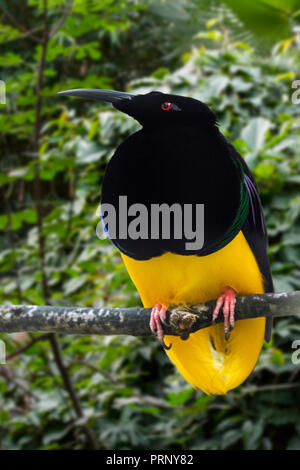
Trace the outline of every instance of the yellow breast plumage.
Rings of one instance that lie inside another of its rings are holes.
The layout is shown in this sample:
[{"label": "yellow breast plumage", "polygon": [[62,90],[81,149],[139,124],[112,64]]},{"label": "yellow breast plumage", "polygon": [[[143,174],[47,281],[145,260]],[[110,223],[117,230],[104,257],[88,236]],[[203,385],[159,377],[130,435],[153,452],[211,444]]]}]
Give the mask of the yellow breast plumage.
[{"label": "yellow breast plumage", "polygon": [[[263,280],[255,258],[243,234],[239,232],[233,240],[221,250],[206,256],[186,256],[169,253],[144,261],[134,260],[123,254],[123,259],[129,273],[140,295],[145,307],[152,307],[157,301],[165,304],[196,303],[216,299],[221,293],[223,288],[228,285],[235,289],[239,295],[245,295],[253,293],[263,293]],[[178,337],[170,336],[165,337],[166,343],[172,343],[172,347],[167,353],[170,358],[188,382],[193,386],[207,393],[222,394],[237,386],[245,380],[256,364],[264,340],[265,322],[264,318],[237,321],[229,340],[225,340],[223,324],[209,327],[192,334],[188,340],[184,341]]]}]

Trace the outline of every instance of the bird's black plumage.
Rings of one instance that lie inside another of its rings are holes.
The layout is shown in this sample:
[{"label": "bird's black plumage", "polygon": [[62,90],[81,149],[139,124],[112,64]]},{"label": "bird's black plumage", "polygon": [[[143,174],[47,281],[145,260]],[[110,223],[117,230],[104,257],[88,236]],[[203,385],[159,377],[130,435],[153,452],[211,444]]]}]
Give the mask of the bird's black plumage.
[{"label": "bird's black plumage", "polygon": [[[140,239],[136,240],[116,238],[112,240],[122,252],[136,259],[148,259],[168,251],[179,254],[190,255],[194,254],[205,255],[214,252],[233,239],[243,224],[246,215],[229,231],[240,205],[241,185],[241,168],[232,160],[226,145],[220,137],[217,129],[203,130],[186,126],[172,126],[152,132],[142,130],[130,137],[120,146],[108,165],[103,184],[101,203],[111,203],[116,209],[118,221],[118,197],[126,194],[129,206],[138,203],[144,204],[151,215],[151,204],[167,204],[171,207],[173,203],[188,204],[204,204],[204,247],[200,250],[186,250],[185,246],[188,240],[184,237],[179,240],[173,238],[174,229],[172,220],[170,231],[171,236],[169,240]],[[220,164],[222,164],[222,172],[217,171]],[[196,143],[201,141],[201,147]]]},{"label": "bird's black plumage", "polygon": [[[128,195],[128,205],[139,202],[145,204],[150,214],[150,205],[154,203],[166,203],[170,205],[174,203],[204,203],[204,244],[201,250],[185,250],[186,239],[152,240],[117,239],[111,240],[122,252],[135,259],[143,260],[158,256],[167,251],[179,254],[204,256],[217,251],[234,238],[241,229],[255,257],[263,277],[265,292],[273,292],[273,283],[267,253],[267,236],[263,212],[255,180],[245,161],[231,144],[221,133],[216,124],[216,117],[206,105],[193,99],[153,92],[139,97],[128,102],[119,102],[114,106],[141,121],[143,128],[121,144],[109,163],[103,183],[101,202],[113,204],[118,212],[118,195]],[[168,113],[159,109],[163,102],[174,103],[181,110]],[[266,323],[266,340],[270,338],[271,322]]]},{"label": "bird's black plumage", "polygon": [[[115,238],[112,242],[124,253],[135,259],[148,259],[168,251],[179,254],[190,255],[195,254],[203,256],[218,250],[231,241],[240,230],[247,216],[248,194],[243,185],[243,166],[231,153],[227,143],[217,128],[214,114],[204,104],[192,99],[157,93],[143,96],[147,113],[138,109],[137,116],[148,116],[139,118],[144,128],[131,136],[121,144],[109,163],[103,183],[101,204],[109,203],[115,207],[118,215],[118,199],[122,194],[127,196],[129,205],[140,203],[145,205],[151,215],[151,204],[166,204],[170,206],[175,203],[186,204],[204,204],[204,244],[201,250],[185,250],[187,240],[184,236],[179,240],[172,237],[168,240],[140,239],[136,240]],[[165,101],[174,103],[182,110],[166,116],[160,105]],[[116,108],[127,108],[129,103],[118,104]],[[149,114],[153,117],[157,113],[156,119],[149,119]],[[172,224],[170,234],[175,232]]]},{"label": "bird's black plumage", "polygon": [[[192,98],[155,92],[144,95],[136,95],[104,90],[71,90],[62,93],[74,96],[88,97],[112,102],[115,107],[131,116],[141,123],[142,129],[125,140],[118,148],[108,165],[102,188],[101,205],[110,204],[115,208],[117,217],[117,235],[111,240],[123,253],[136,260],[146,260],[170,252],[183,255],[193,255],[204,256],[218,251],[227,245],[241,229],[254,255],[263,278],[265,292],[273,292],[273,283],[267,255],[267,236],[263,212],[255,180],[246,163],[229,141],[219,131],[214,113],[203,103]],[[138,203],[146,206],[150,218],[152,204],[166,204],[170,207],[174,204],[204,204],[204,243],[201,249],[187,250],[185,234],[181,239],[174,238],[174,221],[171,217],[170,238],[165,240],[160,232],[158,239],[133,239],[118,235],[119,203],[119,196],[126,196],[128,206]],[[271,324],[267,320],[266,331],[266,339],[270,338]]]}]

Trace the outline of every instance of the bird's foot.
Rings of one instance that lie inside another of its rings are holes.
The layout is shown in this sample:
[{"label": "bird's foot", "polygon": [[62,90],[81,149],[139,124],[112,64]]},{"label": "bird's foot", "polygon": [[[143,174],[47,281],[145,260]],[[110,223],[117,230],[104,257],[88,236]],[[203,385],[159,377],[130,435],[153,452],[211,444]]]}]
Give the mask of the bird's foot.
[{"label": "bird's foot", "polygon": [[162,325],[162,323],[166,325],[166,318],[167,306],[157,303],[153,308],[151,312],[150,322],[150,326],[152,333],[156,335],[157,337],[161,342],[165,350],[166,349],[170,349],[172,345],[167,346],[164,341],[164,333]]},{"label": "bird's foot", "polygon": [[218,317],[221,308],[223,305],[224,325],[225,337],[227,341],[230,336],[230,332],[234,326],[234,321],[236,297],[236,292],[233,288],[229,287],[225,287],[222,292],[222,295],[218,299],[214,310],[212,320],[213,324]]}]

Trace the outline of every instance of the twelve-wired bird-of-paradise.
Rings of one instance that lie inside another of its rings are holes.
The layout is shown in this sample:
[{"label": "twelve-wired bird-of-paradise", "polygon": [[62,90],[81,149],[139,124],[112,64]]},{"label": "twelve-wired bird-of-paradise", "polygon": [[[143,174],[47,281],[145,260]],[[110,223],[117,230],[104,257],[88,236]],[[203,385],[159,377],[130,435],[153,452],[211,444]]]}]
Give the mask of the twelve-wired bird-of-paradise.
[{"label": "twelve-wired bird-of-paradise", "polygon": [[118,222],[119,218],[119,196],[126,196],[128,206],[139,203],[147,207],[149,215],[153,204],[168,204],[169,208],[174,204],[204,204],[204,243],[201,249],[187,249],[188,240],[184,233],[180,239],[174,236],[174,220],[172,219],[169,239],[165,239],[160,231],[159,237],[134,239],[118,235],[112,241],[119,249],[129,274],[139,293],[145,307],[152,308],[150,327],[162,340],[163,336],[162,323],[166,321],[166,309],[170,305],[204,302],[218,298],[213,318],[218,317],[219,311],[223,305],[224,324],[216,324],[191,334],[187,340],[172,336],[165,337],[165,342],[173,346],[165,351],[186,380],[193,386],[209,394],[223,394],[241,384],[248,376],[256,364],[264,339],[269,340],[272,326],[270,320],[259,318],[237,321],[234,327],[235,294],[244,295],[274,291],[267,254],[267,236],[263,212],[255,181],[244,160],[218,129],[215,115],[206,105],[196,99],[154,91],[143,95],[105,90],[78,89],[59,92],[62,94],[109,102],[116,108],[135,118],[142,126],[140,130],[129,137],[119,146],[109,163],[104,177],[101,204],[110,204],[115,207]]}]

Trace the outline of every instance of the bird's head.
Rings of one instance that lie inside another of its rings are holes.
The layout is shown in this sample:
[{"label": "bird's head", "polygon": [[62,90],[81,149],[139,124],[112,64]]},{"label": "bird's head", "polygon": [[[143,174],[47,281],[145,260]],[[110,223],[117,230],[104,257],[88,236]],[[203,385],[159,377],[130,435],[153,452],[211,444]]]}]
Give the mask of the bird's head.
[{"label": "bird's head", "polygon": [[176,123],[183,124],[200,124],[205,127],[214,125],[216,122],[216,117],[209,107],[200,101],[189,97],[184,97],[179,95],[167,94],[161,92],[155,91],[145,94],[135,94],[110,90],[90,89],[74,89],[60,92],[57,94],[73,96],[100,101],[111,102],[115,108],[129,115],[138,121],[144,126],[151,126],[172,125]]}]

